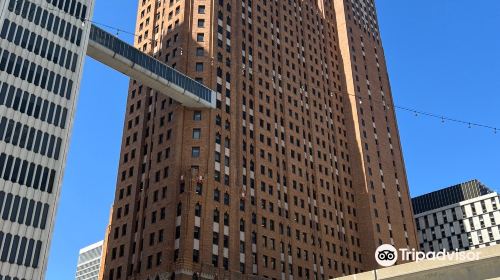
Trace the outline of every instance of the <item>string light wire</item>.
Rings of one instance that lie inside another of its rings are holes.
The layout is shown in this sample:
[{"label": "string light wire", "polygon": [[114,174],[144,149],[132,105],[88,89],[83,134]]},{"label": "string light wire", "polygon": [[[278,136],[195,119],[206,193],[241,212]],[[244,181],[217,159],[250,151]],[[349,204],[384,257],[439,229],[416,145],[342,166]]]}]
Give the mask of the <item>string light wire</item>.
[{"label": "string light wire", "polygon": [[[470,128],[475,127],[487,129],[492,130],[496,134],[500,129],[500,128],[475,122],[454,118],[439,114],[424,111],[417,109],[402,106],[392,103],[392,106],[396,109],[412,113],[417,117],[421,115],[424,116],[441,120],[442,123],[445,123],[445,121],[457,123],[466,125]],[[387,101],[382,100],[373,98],[367,98],[359,95],[353,94],[343,91],[332,91],[335,93],[340,93],[359,98],[361,104],[361,100],[366,100],[375,102],[383,104],[387,104],[391,105],[391,103]]]},{"label": "string light wire", "polygon": [[[475,127],[482,128],[492,130],[496,135],[500,128],[498,127],[488,125],[466,120],[463,120],[435,113],[428,112],[413,108],[402,106],[392,103],[392,106],[396,109],[414,114],[415,117],[422,116],[438,119],[443,123],[446,121],[449,122],[467,125],[469,129]],[[383,100],[379,100],[372,98],[368,98],[356,94],[352,94],[345,91],[334,91],[332,92],[353,96],[359,98],[360,104],[364,100],[372,101],[383,104],[387,104],[391,105],[391,103]],[[104,27],[131,35],[136,37],[141,36],[137,34],[129,31],[125,31],[116,27],[109,25],[101,23],[97,23],[93,21],[89,21],[95,24],[100,25]],[[246,69],[242,69],[242,73],[246,74]]]}]

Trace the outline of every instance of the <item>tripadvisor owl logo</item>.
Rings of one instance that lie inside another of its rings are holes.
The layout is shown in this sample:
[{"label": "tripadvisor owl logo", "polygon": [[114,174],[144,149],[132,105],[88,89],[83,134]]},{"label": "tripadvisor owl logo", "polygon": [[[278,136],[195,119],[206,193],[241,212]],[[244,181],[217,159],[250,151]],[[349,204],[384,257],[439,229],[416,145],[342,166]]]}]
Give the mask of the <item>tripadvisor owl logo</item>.
[{"label": "tripadvisor owl logo", "polygon": [[388,267],[394,265],[398,259],[398,254],[397,249],[393,246],[388,244],[384,244],[380,246],[379,246],[375,252],[375,258],[378,264],[384,267]]},{"label": "tripadvisor owl logo", "polygon": [[451,251],[445,249],[436,252],[432,251],[428,252],[418,251],[414,249],[404,248],[397,249],[393,246],[388,244],[380,245],[375,252],[375,259],[380,266],[387,267],[392,266],[397,263],[398,257],[403,262],[414,261],[418,262],[423,261],[475,261],[480,259],[480,252],[474,251],[460,251],[458,248]]}]

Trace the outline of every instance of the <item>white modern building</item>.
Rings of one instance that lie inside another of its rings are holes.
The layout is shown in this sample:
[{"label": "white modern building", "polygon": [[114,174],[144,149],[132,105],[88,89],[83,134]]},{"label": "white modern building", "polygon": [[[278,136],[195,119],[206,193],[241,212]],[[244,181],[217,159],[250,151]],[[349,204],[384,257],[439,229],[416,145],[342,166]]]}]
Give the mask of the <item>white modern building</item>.
[{"label": "white modern building", "polygon": [[215,108],[215,92],[203,85],[91,24],[94,0],[0,0],[0,279],[35,280],[44,279],[57,205],[59,197],[84,61],[86,54],[164,94],[186,107]]},{"label": "white modern building", "polygon": [[491,190],[477,180],[471,181],[429,193],[412,199],[416,224],[420,246],[420,250],[428,252],[445,250],[467,250],[500,244],[500,207],[499,194]]},{"label": "white modern building", "polygon": [[76,275],[75,280],[98,280],[99,273],[101,264],[101,260],[103,245],[103,241],[101,241],[81,249],[79,253]]},{"label": "white modern building", "polygon": [[90,18],[93,10],[93,0],[1,0],[0,5],[0,279],[39,280],[44,278],[57,204],[59,197],[75,108],[78,96],[83,64],[86,55],[90,28],[85,19]]}]

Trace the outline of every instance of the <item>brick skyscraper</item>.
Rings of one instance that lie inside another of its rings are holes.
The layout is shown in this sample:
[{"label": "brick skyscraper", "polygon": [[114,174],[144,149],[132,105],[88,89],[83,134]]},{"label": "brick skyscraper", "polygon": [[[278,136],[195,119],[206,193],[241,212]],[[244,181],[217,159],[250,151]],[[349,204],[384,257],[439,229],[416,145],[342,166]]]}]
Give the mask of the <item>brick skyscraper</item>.
[{"label": "brick skyscraper", "polygon": [[272,1],[268,0],[218,1],[198,0],[139,0],[135,46],[166,62],[217,91],[217,109],[197,111],[185,108],[134,81],[130,85],[115,201],[108,235],[103,279],[177,279],[262,279],[323,279],[373,269],[376,265],[373,254],[378,244],[393,243],[397,247],[417,248],[413,218],[398,132],[373,0]]}]

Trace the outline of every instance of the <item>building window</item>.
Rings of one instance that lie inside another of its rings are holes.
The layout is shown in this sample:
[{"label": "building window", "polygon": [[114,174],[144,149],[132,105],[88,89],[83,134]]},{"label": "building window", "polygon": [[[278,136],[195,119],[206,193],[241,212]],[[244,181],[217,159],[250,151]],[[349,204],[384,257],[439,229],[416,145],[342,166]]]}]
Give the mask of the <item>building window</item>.
[{"label": "building window", "polygon": [[194,239],[198,239],[199,241],[200,237],[200,234],[201,230],[200,232],[200,227],[196,226],[194,228]]},{"label": "building window", "polygon": [[192,138],[197,140],[200,139],[201,135],[201,129],[195,128],[197,129],[193,129],[193,131]]},{"label": "building window", "polygon": [[196,56],[204,56],[204,49],[200,47],[196,49]]},{"label": "building window", "polygon": [[205,20],[203,19],[198,19],[198,25],[196,25],[200,28],[206,27],[205,26]]},{"label": "building window", "polygon": [[197,42],[204,42],[204,33],[198,33],[197,36]]},{"label": "building window", "polygon": [[217,189],[215,189],[214,192],[214,198],[213,196],[214,201],[215,201],[219,202],[220,200],[220,191]]},{"label": "building window", "polygon": [[213,213],[213,222],[215,223],[219,223],[220,219],[220,213],[216,208]]},{"label": "building window", "polygon": [[212,264],[214,267],[218,267],[218,255],[213,254],[212,257]]},{"label": "building window", "polygon": [[177,206],[177,213],[176,211],[177,216],[181,216],[182,212],[182,205],[180,202]]},{"label": "building window", "polygon": [[205,14],[205,5],[199,5],[198,8],[198,13],[201,14]]},{"label": "building window", "polygon": [[193,120],[196,121],[201,121],[202,117],[201,111],[195,111],[193,114]]},{"label": "building window", "polygon": [[180,233],[181,231],[180,226],[176,226],[175,239],[179,239],[180,237]]},{"label": "building window", "polygon": [[201,195],[202,193],[202,191],[203,187],[201,183],[197,183],[195,187],[195,192],[196,194]]},{"label": "building window", "polygon": [[196,204],[195,207],[195,216],[197,217],[201,217],[201,206],[200,204]]},{"label": "building window", "polygon": [[192,150],[192,157],[194,158],[198,158],[200,155],[200,147],[193,147]]},{"label": "building window", "polygon": [[224,193],[224,203],[225,205],[229,205],[230,201],[230,198],[228,193]]},{"label": "building window", "polygon": [[199,62],[197,63],[196,64],[196,72],[203,72],[204,68],[204,67],[203,63]]},{"label": "building window", "polygon": [[195,262],[199,262],[199,250],[194,249],[193,252],[193,261]]}]

